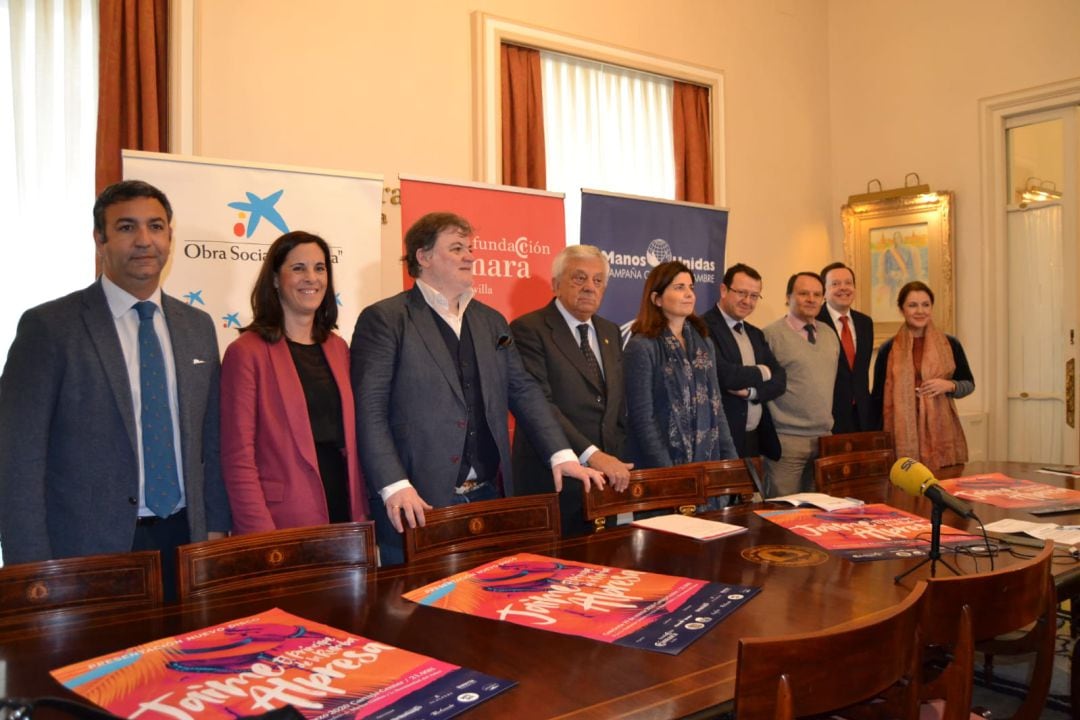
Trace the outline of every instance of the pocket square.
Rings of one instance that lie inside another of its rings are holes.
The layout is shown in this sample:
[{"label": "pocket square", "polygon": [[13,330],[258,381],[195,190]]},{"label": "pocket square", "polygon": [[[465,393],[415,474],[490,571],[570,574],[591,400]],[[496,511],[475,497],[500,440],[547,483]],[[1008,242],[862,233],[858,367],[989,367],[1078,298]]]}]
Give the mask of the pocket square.
[{"label": "pocket square", "polygon": [[205,364],[206,361],[202,359],[198,358],[193,358],[193,363],[194,365]]}]

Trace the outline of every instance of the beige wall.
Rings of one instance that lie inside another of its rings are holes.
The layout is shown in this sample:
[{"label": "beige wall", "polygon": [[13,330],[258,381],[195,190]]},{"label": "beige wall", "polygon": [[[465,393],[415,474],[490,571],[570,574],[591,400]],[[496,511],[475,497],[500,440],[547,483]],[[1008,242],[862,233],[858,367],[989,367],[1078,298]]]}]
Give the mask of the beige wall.
[{"label": "beige wall", "polygon": [[[783,312],[783,283],[792,271],[817,268],[843,254],[839,207],[876,176],[888,187],[901,185],[905,174],[915,170],[932,188],[956,191],[955,240],[958,329],[978,379],[987,361],[982,321],[983,287],[978,101],[982,98],[1080,76],[1080,0],[1042,0],[1025,12],[1012,0],[668,0],[404,0],[392,3],[369,0],[189,0],[195,3],[195,153],[213,157],[378,172],[394,187],[398,173],[473,180],[471,13],[477,11],[722,71],[725,75],[727,206],[731,209],[728,260],[749,262],[765,273],[765,298],[754,319],[763,325]],[[381,291],[387,295],[400,288],[399,267],[389,260],[400,252],[398,209],[388,203],[382,243],[384,262]],[[985,393],[963,400],[964,413],[976,416],[988,407]]]},{"label": "beige wall", "polygon": [[[477,10],[525,23],[724,71],[726,84],[727,204],[731,209],[728,257],[755,264],[765,275],[765,300],[756,319],[764,323],[781,313],[785,277],[796,269],[819,268],[828,260],[828,226],[835,212],[829,183],[827,5],[823,0],[669,0],[471,0],[416,0],[397,2],[310,0],[196,0],[196,84],[195,153],[212,157],[378,172],[394,187],[398,173],[473,180],[472,153],[471,13]],[[386,205],[391,223],[384,228],[383,255],[389,259],[401,253],[397,208]],[[387,295],[400,289],[400,269],[387,260],[381,290]]]},{"label": "beige wall", "polygon": [[[906,0],[902,3],[879,0],[829,0],[828,28],[832,182],[830,233],[835,253],[843,252],[838,210],[850,194],[863,192],[869,178],[880,178],[886,187],[902,186],[905,174],[914,171],[933,188],[956,192],[955,243],[958,334],[965,346],[977,383],[987,364],[982,309],[985,303],[982,272],[983,241],[978,100],[1080,76],[1080,3],[1075,0],[1047,0],[1025,7],[1009,0]],[[961,405],[968,414],[987,409],[989,398],[978,391]]]}]

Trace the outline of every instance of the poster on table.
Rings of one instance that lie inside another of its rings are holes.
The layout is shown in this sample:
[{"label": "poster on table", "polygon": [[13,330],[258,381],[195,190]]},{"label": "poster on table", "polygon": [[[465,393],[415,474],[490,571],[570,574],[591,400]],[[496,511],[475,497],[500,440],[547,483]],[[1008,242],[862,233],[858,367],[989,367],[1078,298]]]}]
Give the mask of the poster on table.
[{"label": "poster on table", "polygon": [[243,716],[256,716],[291,704],[308,720],[357,719],[371,717],[422,720],[453,717],[514,686],[513,682],[489,676],[313,622],[275,608],[263,613],[182,635],[170,637],[52,671],[52,675],[69,690],[122,717],[144,720],[231,720]]},{"label": "poster on table", "polygon": [[217,329],[220,353],[252,319],[250,295],[265,256],[271,243],[286,232],[301,230],[321,236],[330,247],[340,333],[348,342],[360,310],[380,299],[381,225],[382,176],[373,174],[236,162],[195,157],[124,150],[123,155],[123,178],[144,180],[164,191],[174,210],[172,253],[163,277],[163,289],[167,293],[210,314]]},{"label": "poster on table", "polygon": [[612,194],[589,190],[582,190],[580,242],[594,245],[603,250],[610,263],[610,280],[598,314],[622,326],[624,339],[640,306],[645,280],[651,270],[661,263],[672,260],[682,261],[695,274],[696,312],[700,315],[717,303],[719,296],[718,285],[723,276],[728,214],[727,210],[707,205]]},{"label": "poster on table", "polygon": [[[800,508],[789,510],[757,510],[758,515],[797,534],[827,550],[840,553],[852,560],[861,561],[925,555],[931,540],[931,525],[928,519],[880,503],[829,511],[813,508]],[[943,544],[965,542],[980,539],[944,524],[941,530]]]},{"label": "poster on table", "polygon": [[[403,235],[422,216],[431,212],[452,212],[465,218],[473,226],[474,288],[477,299],[499,311],[509,321],[543,306],[552,300],[551,266],[555,257],[565,246],[563,194],[516,187],[405,176],[400,176],[400,204]],[[403,267],[404,288],[411,288],[414,282]]]},{"label": "poster on table", "polygon": [[1001,473],[988,473],[983,475],[944,479],[938,482],[939,487],[960,498],[970,501],[984,503],[1000,508],[1025,510],[1029,512],[1064,512],[1080,508],[1080,491],[1024,479],[1011,478]]},{"label": "poster on table", "polygon": [[760,588],[725,584],[591,564],[524,553],[500,559],[404,594],[404,598],[424,605],[623,646],[676,655],[758,593]]}]

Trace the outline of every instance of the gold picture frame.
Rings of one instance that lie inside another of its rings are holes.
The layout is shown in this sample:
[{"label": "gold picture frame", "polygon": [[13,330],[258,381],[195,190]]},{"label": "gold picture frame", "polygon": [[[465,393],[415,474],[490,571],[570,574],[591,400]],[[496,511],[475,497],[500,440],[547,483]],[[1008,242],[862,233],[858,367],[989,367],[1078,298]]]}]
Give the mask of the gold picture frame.
[{"label": "gold picture frame", "polygon": [[854,270],[857,280],[856,308],[873,317],[875,325],[874,347],[894,336],[902,323],[902,316],[896,303],[899,289],[910,280],[922,280],[933,290],[935,298],[933,315],[935,326],[947,333],[954,333],[954,272],[952,242],[952,214],[954,195],[951,191],[939,191],[857,203],[842,206],[844,234],[844,251],[847,264]]}]

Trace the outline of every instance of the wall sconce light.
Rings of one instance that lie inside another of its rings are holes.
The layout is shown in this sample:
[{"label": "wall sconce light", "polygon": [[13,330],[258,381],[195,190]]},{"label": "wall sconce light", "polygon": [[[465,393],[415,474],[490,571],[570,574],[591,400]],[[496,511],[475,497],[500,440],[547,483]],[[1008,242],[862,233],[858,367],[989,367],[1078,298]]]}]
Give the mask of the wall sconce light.
[{"label": "wall sconce light", "polygon": [[[881,181],[875,178],[868,181],[866,193],[849,196],[848,204],[853,205],[861,203],[874,202],[895,198],[916,195],[927,196],[928,201],[932,201],[936,198],[936,194],[932,193],[928,184],[922,184],[918,174],[911,171],[905,177],[905,183],[903,187],[888,189],[883,189]],[[876,182],[877,186],[877,191],[871,189]],[[913,178],[914,184],[909,183]]]},{"label": "wall sconce light", "polygon": [[1020,205],[1025,207],[1027,203],[1036,202],[1045,202],[1055,200],[1060,200],[1062,197],[1062,192],[1057,190],[1055,182],[1049,181],[1043,181],[1036,177],[1029,177],[1025,184],[1025,189],[1020,192]]}]

